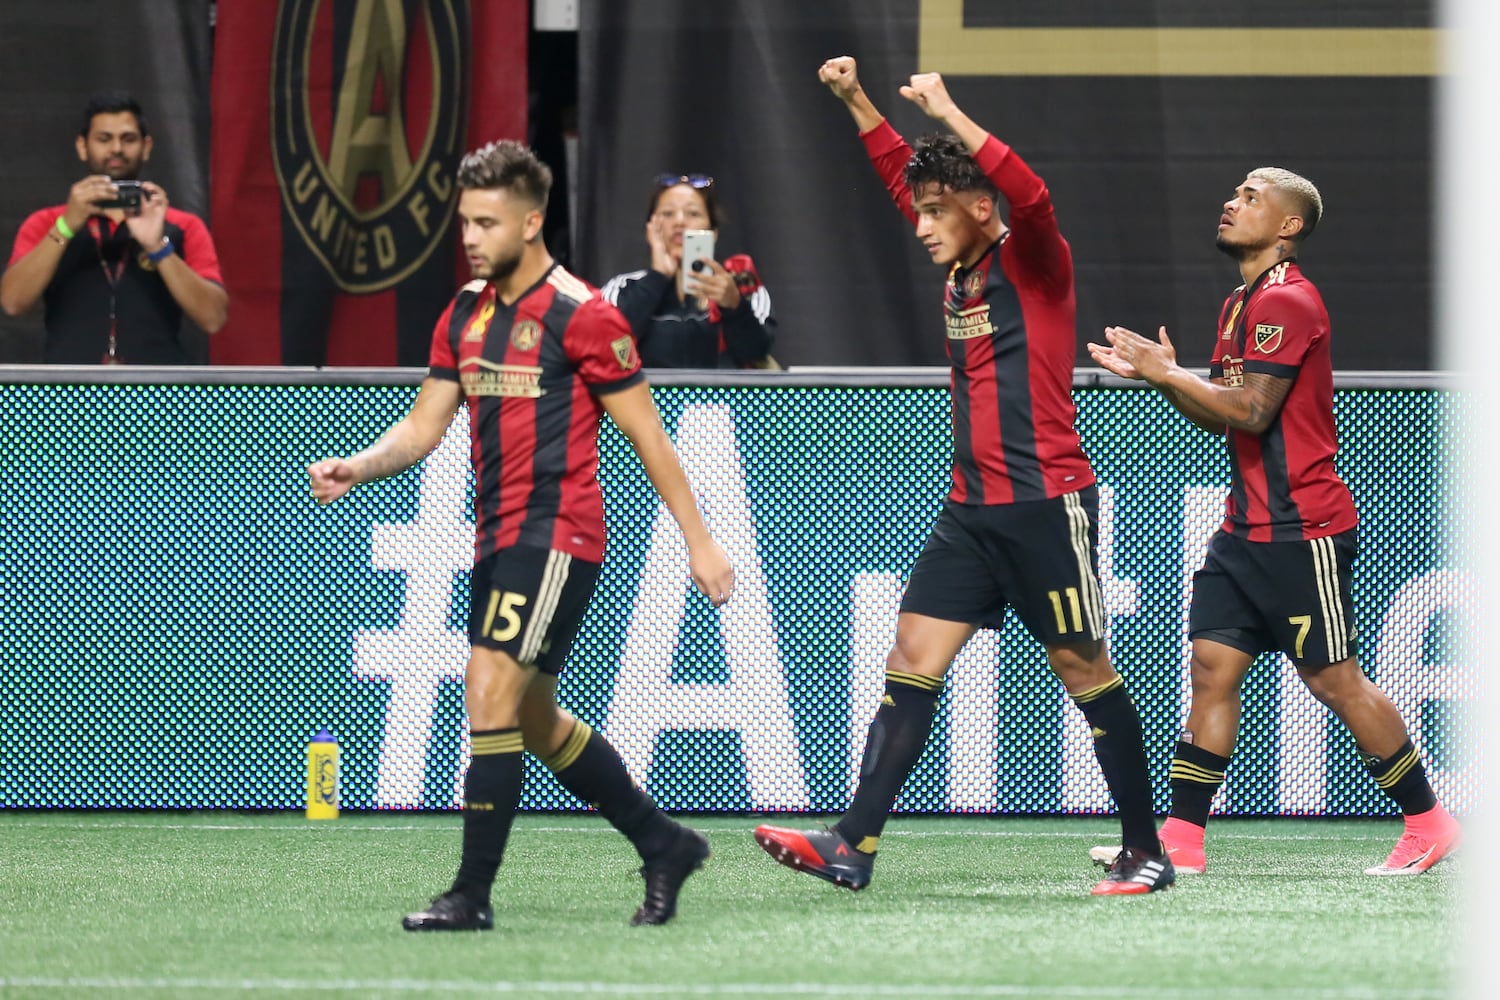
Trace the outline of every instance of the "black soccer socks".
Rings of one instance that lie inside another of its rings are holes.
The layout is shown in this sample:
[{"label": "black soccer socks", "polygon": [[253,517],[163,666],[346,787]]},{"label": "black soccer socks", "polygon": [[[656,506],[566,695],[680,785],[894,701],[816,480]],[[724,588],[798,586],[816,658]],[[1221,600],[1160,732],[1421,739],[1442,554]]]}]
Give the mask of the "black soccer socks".
[{"label": "black soccer socks", "polygon": [[887,670],[885,692],[869,730],[860,772],[860,780],[850,807],[834,828],[855,849],[867,854],[875,853],[881,833],[898,794],[925,748],[943,685],[943,678]]},{"label": "black soccer socks", "polygon": [[472,758],[465,781],[461,864],[453,888],[482,906],[488,905],[490,888],[500,864],[520,797],[523,773],[522,761],[523,743],[521,731],[517,728],[475,732],[471,734]]}]

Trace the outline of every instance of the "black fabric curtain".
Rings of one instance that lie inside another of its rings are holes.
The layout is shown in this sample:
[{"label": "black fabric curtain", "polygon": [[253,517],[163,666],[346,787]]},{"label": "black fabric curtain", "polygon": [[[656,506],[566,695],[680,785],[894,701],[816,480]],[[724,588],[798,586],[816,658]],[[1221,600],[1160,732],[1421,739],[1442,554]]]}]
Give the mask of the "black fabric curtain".
[{"label": "black fabric curtain", "polygon": [[[579,271],[595,283],[648,263],[643,228],[651,178],[661,172],[710,172],[729,217],[719,240],[724,253],[751,253],[771,293],[781,326],[776,356],[791,365],[944,363],[940,276],[889,202],[840,103],[816,81],[816,69],[829,55],[855,55],[866,90],[899,130],[910,138],[937,127],[896,92],[919,66],[920,32],[931,32],[926,59],[942,63],[953,54],[942,46],[971,29],[1062,27],[1426,29],[1433,23],[1430,4],[1372,0],[1352,11],[1335,0],[1202,5],[1173,0],[1122,0],[1112,4],[984,3],[943,0],[749,0],[711,4],[681,0],[583,0],[580,45]],[[960,106],[1023,155],[1049,184],[1077,267],[1080,345],[1115,323],[1151,332],[1165,323],[1186,363],[1206,367],[1219,303],[1240,282],[1236,267],[1212,246],[1221,204],[1251,168],[1274,164],[1304,173],[1321,187],[1327,215],[1301,257],[1333,315],[1335,364],[1342,369],[1420,369],[1432,367],[1431,183],[1432,75],[1362,66],[1342,34],[1288,66],[1286,52],[1223,52],[1257,75],[1108,76],[1114,36],[1095,34],[1089,52],[1064,53],[1077,75],[1011,75],[1004,50],[943,74]]]},{"label": "black fabric curtain", "polygon": [[[166,189],[172,205],[207,218],[210,108],[211,4],[204,0],[5,0],[0,9],[0,133],[5,135],[5,151],[0,160],[0,238],[6,263],[20,222],[35,209],[66,201],[71,186],[86,173],[75,152],[74,142],[89,95],[103,88],[122,88],[132,93],[141,103],[155,141],[153,155],[143,174]],[[21,318],[0,317],[0,363],[39,362],[42,346],[41,308]],[[199,341],[200,354],[206,359],[206,344]]]}]

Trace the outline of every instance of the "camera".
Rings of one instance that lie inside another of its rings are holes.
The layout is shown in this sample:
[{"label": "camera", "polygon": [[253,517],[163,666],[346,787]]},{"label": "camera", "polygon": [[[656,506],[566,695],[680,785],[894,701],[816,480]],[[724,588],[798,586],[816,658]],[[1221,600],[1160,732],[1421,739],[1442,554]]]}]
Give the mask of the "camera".
[{"label": "camera", "polygon": [[144,195],[142,182],[138,180],[118,180],[114,182],[117,194],[114,198],[97,201],[95,205],[100,208],[106,208],[123,209],[132,214],[138,214]]}]

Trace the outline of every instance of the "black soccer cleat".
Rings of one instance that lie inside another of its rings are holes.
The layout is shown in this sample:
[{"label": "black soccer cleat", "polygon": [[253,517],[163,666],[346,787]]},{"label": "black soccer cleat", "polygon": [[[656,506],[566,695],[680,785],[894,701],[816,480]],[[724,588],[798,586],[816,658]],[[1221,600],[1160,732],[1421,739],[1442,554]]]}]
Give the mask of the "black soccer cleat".
[{"label": "black soccer cleat", "polygon": [[684,827],[675,845],[667,852],[642,866],[640,871],[646,882],[645,899],[632,917],[630,923],[634,926],[666,924],[676,914],[678,894],[687,877],[702,866],[710,856],[709,841],[696,831]]},{"label": "black soccer cleat", "polygon": [[408,931],[442,931],[489,930],[493,928],[493,910],[489,904],[480,905],[462,893],[450,891],[433,900],[430,906],[425,910],[409,914],[402,921],[403,928]]},{"label": "black soccer cleat", "polygon": [[1124,847],[1107,869],[1107,877],[1096,885],[1092,891],[1092,895],[1141,895],[1165,889],[1175,882],[1175,869],[1170,856],[1164,851],[1159,854],[1152,854],[1137,847]]},{"label": "black soccer cleat", "polygon": [[872,875],[874,855],[857,851],[835,830],[811,831],[806,832],[766,825],[756,827],[754,835],[757,843],[778,862],[785,866],[813,875],[856,892],[867,886]]}]

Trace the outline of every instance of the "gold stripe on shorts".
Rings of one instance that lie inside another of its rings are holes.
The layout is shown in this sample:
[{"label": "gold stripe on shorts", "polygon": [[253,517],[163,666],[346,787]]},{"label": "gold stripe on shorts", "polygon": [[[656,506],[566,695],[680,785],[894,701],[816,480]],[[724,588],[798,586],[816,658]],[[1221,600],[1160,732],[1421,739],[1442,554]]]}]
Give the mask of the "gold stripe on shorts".
[{"label": "gold stripe on shorts", "polygon": [[551,550],[548,555],[535,605],[517,656],[518,661],[524,665],[532,665],[540,654],[568,576],[572,557],[561,551]]}]

